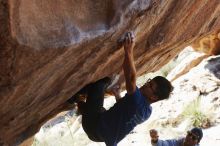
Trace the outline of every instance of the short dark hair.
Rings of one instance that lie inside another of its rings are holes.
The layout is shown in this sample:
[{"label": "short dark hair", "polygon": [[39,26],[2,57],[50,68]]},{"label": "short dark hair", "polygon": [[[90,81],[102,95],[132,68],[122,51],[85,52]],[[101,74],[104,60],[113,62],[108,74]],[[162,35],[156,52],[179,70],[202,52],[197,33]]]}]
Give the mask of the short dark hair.
[{"label": "short dark hair", "polygon": [[197,135],[198,137],[198,142],[200,142],[201,138],[202,140],[203,134],[202,129],[197,127],[196,127],[192,129],[191,128],[191,132]]},{"label": "short dark hair", "polygon": [[153,78],[153,81],[155,81],[157,85],[157,87],[156,91],[157,95],[159,98],[159,100],[168,99],[170,94],[173,90],[173,86],[172,86],[170,81],[168,81],[165,77],[159,76],[155,76],[157,77]]}]

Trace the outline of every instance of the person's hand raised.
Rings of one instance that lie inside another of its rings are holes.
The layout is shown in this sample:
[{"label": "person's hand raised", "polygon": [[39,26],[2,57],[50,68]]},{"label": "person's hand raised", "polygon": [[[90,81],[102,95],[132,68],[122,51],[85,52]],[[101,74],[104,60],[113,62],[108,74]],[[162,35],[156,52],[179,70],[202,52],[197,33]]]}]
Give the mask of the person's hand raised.
[{"label": "person's hand raised", "polygon": [[152,129],[148,132],[150,132],[151,141],[153,142],[157,142],[158,138],[159,138],[157,130],[153,129]]},{"label": "person's hand raised", "polygon": [[123,43],[124,48],[125,52],[128,52],[129,53],[133,51],[134,43],[135,45],[134,40],[134,36],[132,32],[127,32],[129,33],[126,33]]}]

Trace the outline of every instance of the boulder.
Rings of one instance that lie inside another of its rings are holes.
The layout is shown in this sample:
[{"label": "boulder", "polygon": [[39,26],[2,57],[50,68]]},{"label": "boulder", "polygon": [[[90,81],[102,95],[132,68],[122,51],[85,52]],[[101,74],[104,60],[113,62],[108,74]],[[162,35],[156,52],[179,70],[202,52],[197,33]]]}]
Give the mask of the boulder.
[{"label": "boulder", "polygon": [[220,25],[219,8],[220,0],[203,1],[197,0],[193,1],[189,0],[180,1],[174,0],[94,0],[65,0],[61,1],[47,0],[0,0],[0,69],[0,145],[17,145],[38,131],[41,125],[57,113],[59,113],[63,103],[88,83],[95,81],[106,76],[110,76],[116,73],[120,75],[120,82],[123,82],[123,73],[121,67],[123,60],[123,49],[118,42],[119,38],[127,31],[133,31],[136,37],[136,44],[134,50],[135,63],[137,70],[137,75],[157,70],[178,54],[184,47],[199,39],[204,36],[217,32]]}]

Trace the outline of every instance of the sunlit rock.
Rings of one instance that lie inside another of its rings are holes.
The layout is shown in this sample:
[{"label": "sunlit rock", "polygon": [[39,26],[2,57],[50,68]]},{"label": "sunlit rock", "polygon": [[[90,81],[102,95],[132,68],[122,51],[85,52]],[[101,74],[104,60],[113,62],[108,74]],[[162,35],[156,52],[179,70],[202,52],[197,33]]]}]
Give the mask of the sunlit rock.
[{"label": "sunlit rock", "polygon": [[[162,66],[179,53],[185,46],[202,37],[215,32],[219,29],[220,24],[219,11],[219,0],[205,1],[197,1],[186,0],[182,1],[170,0],[157,1],[149,0],[97,0],[93,1],[85,0],[65,0],[61,1],[47,0],[0,0],[0,47],[0,115],[1,119],[0,124],[0,144],[14,145],[18,144],[38,131],[41,125],[60,111],[63,103],[74,94],[87,84],[114,73],[122,74],[121,66],[123,61],[123,50],[117,43],[118,39],[127,31],[133,31],[136,37],[136,44],[134,50],[135,62],[138,76],[144,73],[158,70]],[[120,82],[123,82],[123,78],[120,78]]]}]

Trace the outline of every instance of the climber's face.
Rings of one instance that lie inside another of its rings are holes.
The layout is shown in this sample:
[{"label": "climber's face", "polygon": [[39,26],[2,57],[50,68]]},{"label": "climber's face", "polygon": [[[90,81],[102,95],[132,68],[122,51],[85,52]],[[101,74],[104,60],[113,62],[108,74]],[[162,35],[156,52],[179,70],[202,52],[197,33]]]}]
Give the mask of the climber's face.
[{"label": "climber's face", "polygon": [[157,95],[157,90],[156,92],[157,88],[157,85],[155,81],[150,79],[148,79],[148,81],[141,87],[141,91],[143,95],[147,98],[147,100],[151,103],[158,101],[158,99],[159,99]]},{"label": "climber's face", "polygon": [[198,144],[198,142],[199,136],[198,136],[194,133],[190,131],[188,131],[184,142],[186,144],[189,146],[196,146],[194,145]]}]

